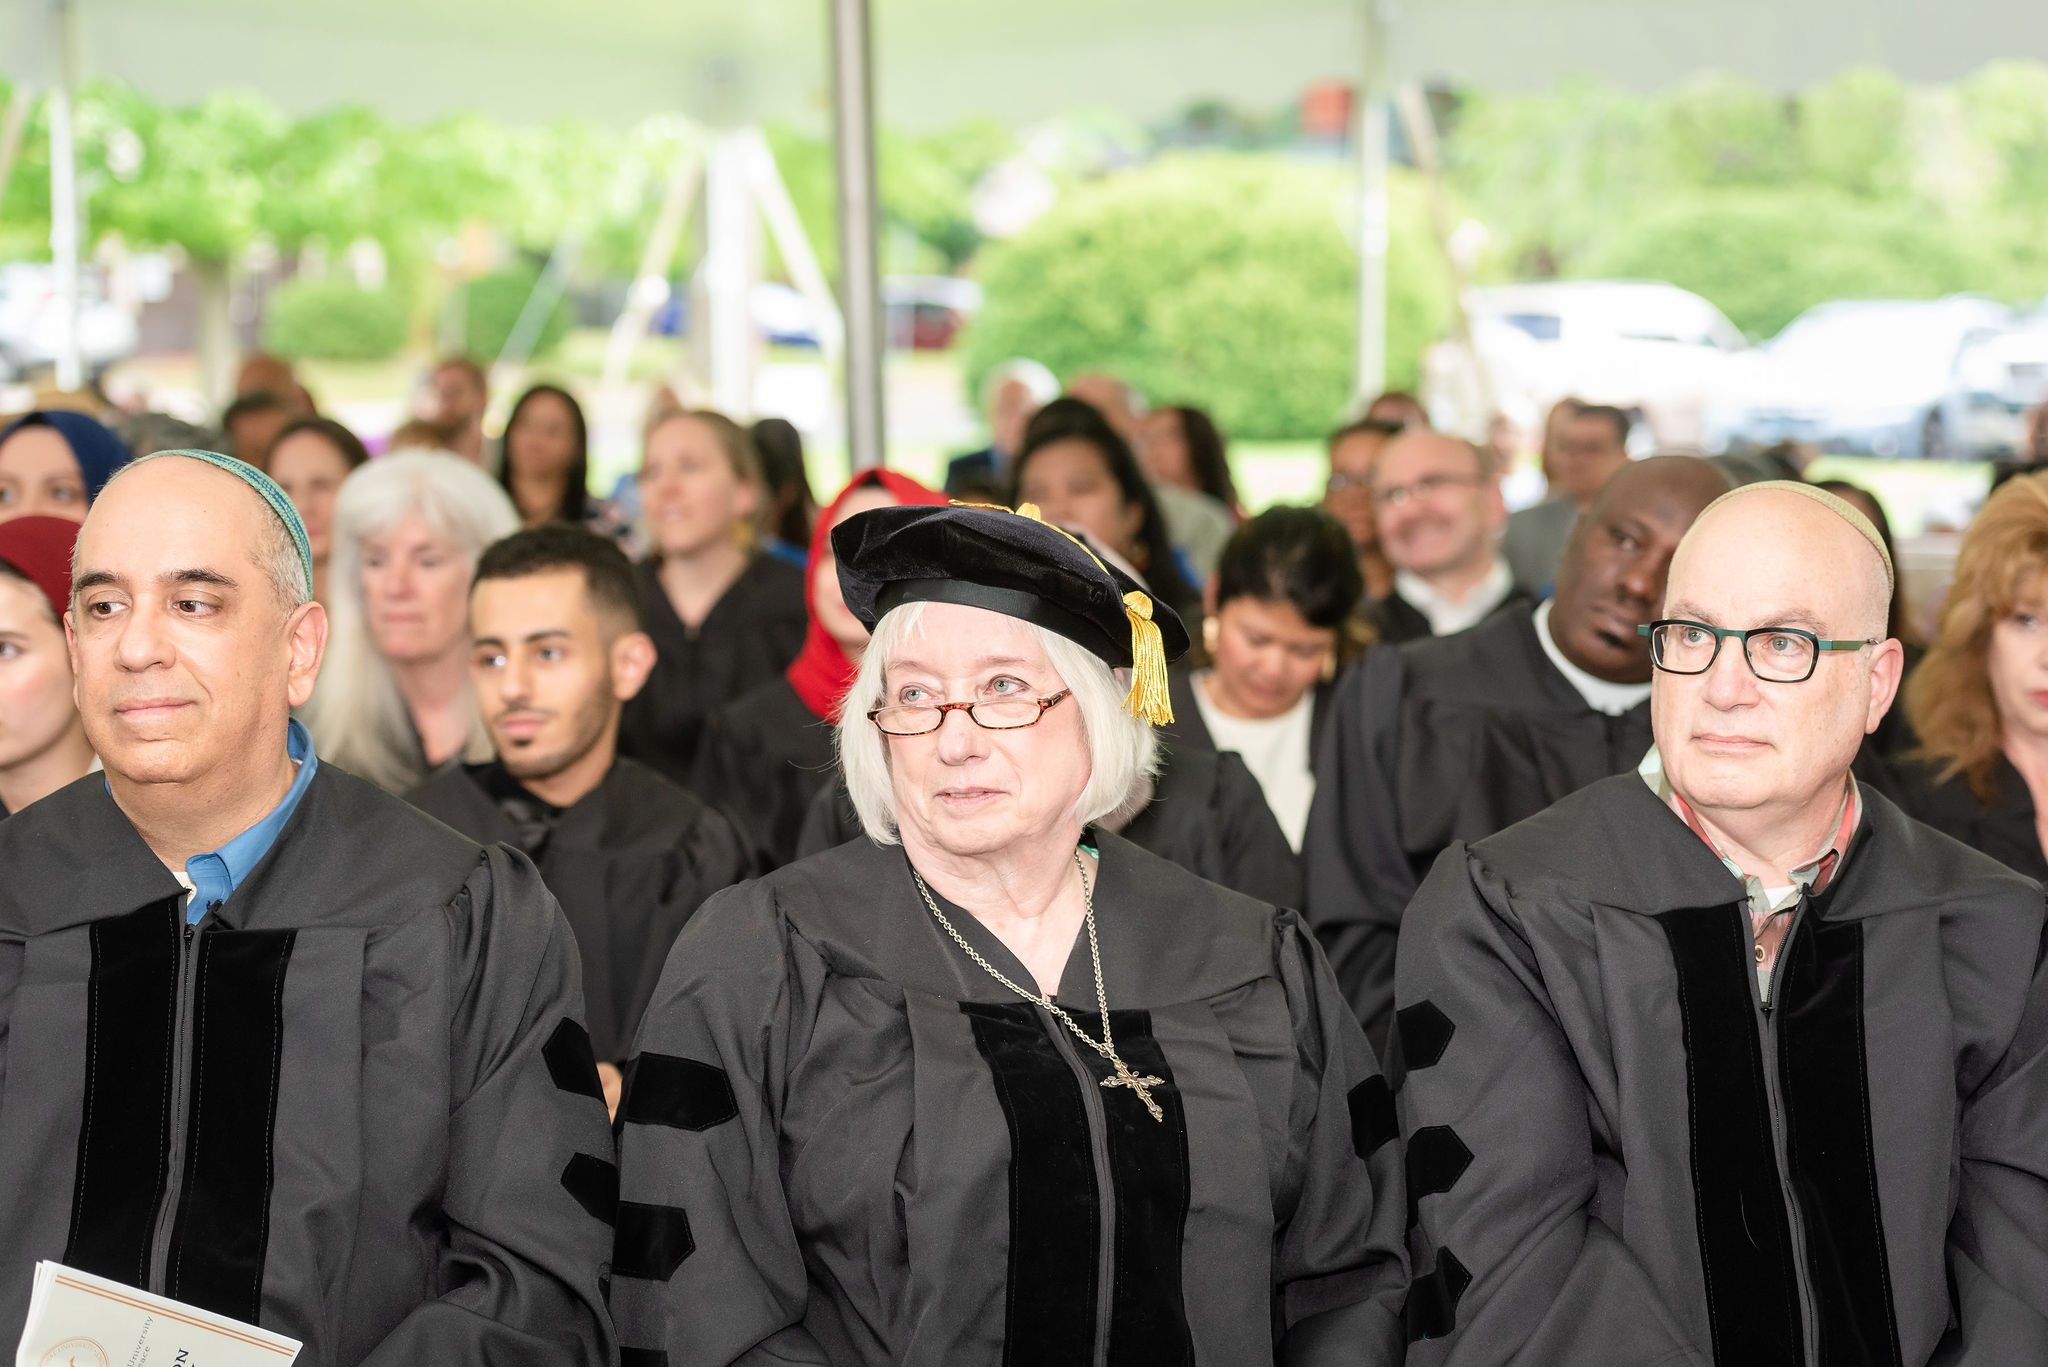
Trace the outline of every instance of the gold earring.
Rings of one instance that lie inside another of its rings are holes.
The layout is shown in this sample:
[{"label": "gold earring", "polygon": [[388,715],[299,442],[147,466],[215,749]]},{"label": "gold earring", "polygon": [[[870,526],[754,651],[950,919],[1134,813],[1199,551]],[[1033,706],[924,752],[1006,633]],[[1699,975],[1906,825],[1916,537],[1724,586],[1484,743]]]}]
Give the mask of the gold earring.
[{"label": "gold earring", "polygon": [[1217,652],[1219,639],[1219,624],[1213,616],[1203,619],[1202,628],[1202,641],[1204,653],[1213,659]]}]

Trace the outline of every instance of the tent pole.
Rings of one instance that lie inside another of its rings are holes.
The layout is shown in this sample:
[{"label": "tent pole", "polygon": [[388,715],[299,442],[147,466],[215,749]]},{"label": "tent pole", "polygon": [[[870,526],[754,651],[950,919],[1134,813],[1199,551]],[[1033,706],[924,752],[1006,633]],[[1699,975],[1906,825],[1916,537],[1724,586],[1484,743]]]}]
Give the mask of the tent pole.
[{"label": "tent pole", "polygon": [[753,417],[755,331],[751,311],[753,288],[759,273],[759,228],[747,184],[740,131],[729,129],[718,134],[708,160],[705,181],[705,248],[702,269],[708,307],[704,321],[712,406],[737,422],[746,423]]},{"label": "tent pole", "polygon": [[80,230],[72,115],[76,84],[75,6],[72,0],[51,0],[54,80],[49,99],[50,146],[51,243],[59,296],[59,322],[55,355],[55,378],[58,389],[69,392],[83,388],[84,374],[79,335],[79,269]]},{"label": "tent pole", "polygon": [[669,299],[668,269],[687,223],[691,202],[703,178],[704,156],[694,141],[680,152],[672,165],[659,211],[648,235],[625,302],[607,338],[600,384],[607,388],[620,386],[628,380],[631,358],[655,313]]},{"label": "tent pole", "polygon": [[1360,0],[1365,40],[1357,100],[1359,173],[1357,339],[1354,391],[1359,410],[1386,387],[1387,262],[1389,241],[1387,68],[1386,55],[1387,31],[1385,0]]},{"label": "tent pole", "polygon": [[828,0],[832,40],[834,135],[842,305],[846,337],[845,364],[847,438],[850,469],[859,470],[885,463],[883,310],[880,295],[878,239],[879,217],[874,129],[870,0]]}]

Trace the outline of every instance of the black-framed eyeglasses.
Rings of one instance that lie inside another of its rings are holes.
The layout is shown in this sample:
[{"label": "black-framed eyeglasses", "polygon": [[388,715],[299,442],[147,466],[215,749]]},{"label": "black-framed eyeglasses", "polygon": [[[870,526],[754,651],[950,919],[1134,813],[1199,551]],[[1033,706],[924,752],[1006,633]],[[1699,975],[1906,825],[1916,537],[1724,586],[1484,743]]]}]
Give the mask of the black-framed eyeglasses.
[{"label": "black-framed eyeglasses", "polygon": [[1665,672],[1682,675],[1701,675],[1711,668],[1725,639],[1741,639],[1747,666],[1760,681],[1799,683],[1812,677],[1822,652],[1852,652],[1880,642],[1875,638],[1825,639],[1810,631],[1794,627],[1768,626],[1749,629],[1726,629],[1681,619],[1665,619],[1637,627],[1638,635],[1649,639],[1652,663]]},{"label": "black-framed eyeglasses", "polygon": [[865,714],[885,735],[912,736],[926,734],[938,730],[948,712],[963,710],[978,727],[994,730],[1023,729],[1037,724],[1046,712],[1069,696],[1070,690],[1063,690],[1047,697],[1035,699],[997,699],[974,702],[903,705],[873,709]]}]

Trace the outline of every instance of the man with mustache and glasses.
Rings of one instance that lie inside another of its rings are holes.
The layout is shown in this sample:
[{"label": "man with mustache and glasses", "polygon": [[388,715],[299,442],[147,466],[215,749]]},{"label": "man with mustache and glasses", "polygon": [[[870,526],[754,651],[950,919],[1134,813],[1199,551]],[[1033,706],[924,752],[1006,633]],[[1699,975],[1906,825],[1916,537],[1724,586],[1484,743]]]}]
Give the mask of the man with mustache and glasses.
[{"label": "man with mustache and glasses", "polygon": [[409,797],[417,807],[479,842],[512,844],[529,856],[561,903],[580,949],[589,1028],[608,1107],[616,1109],[626,1054],[672,941],[705,896],[755,873],[751,849],[724,816],[655,771],[616,755],[622,707],[645,685],[656,651],[642,627],[634,567],[612,542],[582,528],[552,524],[514,534],[490,546],[479,560],[471,595],[472,677],[497,756],[489,763],[448,766]]},{"label": "man with mustache and glasses", "polygon": [[1381,550],[1394,568],[1392,591],[1371,603],[1364,613],[1382,642],[1395,643],[1461,632],[1503,609],[1533,602],[1515,584],[1497,545],[1507,519],[1498,474],[1488,456],[1470,442],[1425,428],[1410,428],[1393,437],[1372,456],[1368,482]]},{"label": "man with mustache and glasses", "polygon": [[1317,764],[1317,788],[1304,843],[1307,912],[1370,1039],[1383,1048],[1393,1007],[1394,950],[1404,907],[1438,853],[1453,842],[1489,836],[1597,779],[1634,768],[1649,746],[1649,650],[1634,628],[1656,614],[1672,552],[1700,509],[1728,488],[1726,478],[1703,459],[1664,456],[1625,466],[1603,486],[1566,547],[1554,598],[1533,610],[1504,611],[1460,636],[1371,649],[1340,683]]},{"label": "man with mustache and glasses", "polygon": [[1650,706],[1656,745],[1639,770],[1598,782],[1496,836],[1446,850],[1411,903],[1399,942],[1397,1025],[1389,1072],[1404,1137],[1417,1278],[1407,1305],[1412,1367],[1510,1363],[1951,1366],[2048,1362],[2048,951],[2041,886],[1915,821],[1851,775],[1851,763],[1896,696],[1903,652],[1885,629],[1894,571],[1878,532],[1846,502],[1808,485],[1767,481],[1743,487],[1702,512],[1672,558],[1665,606],[1644,627],[1655,667]]},{"label": "man with mustache and glasses", "polygon": [[49,1259],[303,1340],[309,1364],[611,1363],[616,1357],[601,1285],[616,1191],[612,1149],[582,1016],[575,943],[554,900],[517,852],[479,846],[317,756],[291,709],[308,700],[327,640],[306,531],[281,488],[250,465],[212,452],[174,450],[125,466],[96,499],[77,538],[65,622],[82,724],[105,765],[0,823],[0,1313],[0,1343],[20,1335],[38,1260]]}]

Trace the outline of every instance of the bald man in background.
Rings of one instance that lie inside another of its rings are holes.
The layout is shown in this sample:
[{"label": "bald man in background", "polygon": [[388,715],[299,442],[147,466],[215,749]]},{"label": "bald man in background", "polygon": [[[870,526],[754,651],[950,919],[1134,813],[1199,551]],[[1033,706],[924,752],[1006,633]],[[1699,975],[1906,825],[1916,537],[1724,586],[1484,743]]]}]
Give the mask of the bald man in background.
[{"label": "bald man in background", "polygon": [[1861,1364],[2014,1364],[2048,1359],[2048,986],[2041,888],[1913,820],[1849,775],[1853,757],[1895,699],[1902,647],[1884,635],[1893,571],[1874,528],[1844,502],[1806,486],[1768,481],[1725,495],[1701,515],[1673,558],[1664,613],[1652,631],[1654,749],[1640,772],[1601,781],[1494,837],[1446,850],[1410,905],[1399,945],[1397,1025],[1388,1070],[1406,1143],[1416,1272],[1408,1307],[1411,1364]]},{"label": "bald man in background", "polygon": [[81,719],[105,766],[0,823],[0,1317],[0,1343],[20,1335],[37,1261],[47,1258],[300,1339],[316,1364],[603,1364],[616,1360],[600,1282],[617,1201],[611,1139],[582,1012],[577,949],[562,914],[523,854],[480,846],[318,758],[291,710],[308,699],[327,638],[303,525],[278,486],[247,464],[208,451],[161,452],[123,468],[95,501],[78,536],[66,623]]}]

